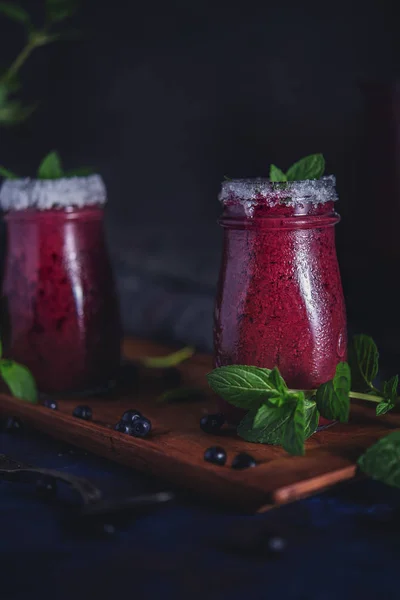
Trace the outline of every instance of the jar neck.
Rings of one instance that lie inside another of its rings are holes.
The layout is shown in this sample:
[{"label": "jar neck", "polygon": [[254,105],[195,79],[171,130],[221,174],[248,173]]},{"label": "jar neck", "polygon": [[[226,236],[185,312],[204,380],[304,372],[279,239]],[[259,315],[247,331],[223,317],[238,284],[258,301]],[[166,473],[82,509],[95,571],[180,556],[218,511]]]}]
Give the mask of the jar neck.
[{"label": "jar neck", "polygon": [[4,216],[5,222],[43,222],[50,221],[55,222],[68,221],[77,221],[81,222],[86,221],[99,220],[103,220],[104,211],[102,206],[98,205],[99,206],[94,206],[79,208],[74,207],[56,208],[41,210],[31,208],[20,210],[9,210]]},{"label": "jar neck", "polygon": [[245,205],[242,203],[232,202],[234,203],[225,203],[223,213],[218,222],[222,227],[230,229],[272,229],[276,230],[291,229],[309,229],[333,226],[340,221],[340,216],[334,211],[334,202],[328,202],[319,204],[309,203],[301,203],[292,205],[278,204],[270,206],[264,203],[255,203],[251,205]]}]

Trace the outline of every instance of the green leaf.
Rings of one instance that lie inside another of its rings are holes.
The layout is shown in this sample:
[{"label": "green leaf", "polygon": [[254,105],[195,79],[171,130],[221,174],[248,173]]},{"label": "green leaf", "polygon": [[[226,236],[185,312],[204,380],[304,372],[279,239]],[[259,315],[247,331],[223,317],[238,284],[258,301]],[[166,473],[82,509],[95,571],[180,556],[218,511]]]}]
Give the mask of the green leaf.
[{"label": "green leaf", "polygon": [[64,174],[64,176],[68,178],[77,177],[86,177],[92,175],[96,173],[96,169],[89,167],[83,167],[73,170],[69,171]]},{"label": "green leaf", "polygon": [[0,360],[1,358],[3,353],[3,349],[2,342],[0,339]]},{"label": "green leaf", "polygon": [[46,0],[46,14],[48,19],[50,23],[57,23],[62,21],[71,16],[76,12],[78,4],[77,0]]},{"label": "green leaf", "polygon": [[269,178],[271,182],[287,182],[287,178],[284,172],[272,163],[270,166]]},{"label": "green leaf", "polygon": [[37,404],[37,390],[34,378],[29,370],[24,366],[9,360],[2,360],[0,362],[0,374],[14,396],[30,403]]},{"label": "green leaf", "polygon": [[358,460],[358,465],[363,472],[374,479],[378,480],[394,487],[400,487],[400,431],[394,431],[387,436],[381,439],[367,450]]},{"label": "green leaf", "polygon": [[4,167],[0,165],[0,176],[6,179],[9,179],[14,180],[19,178],[16,174],[10,171]]},{"label": "green leaf", "polygon": [[382,400],[376,407],[376,415],[379,416],[385,414],[391,410],[395,407],[395,404]]},{"label": "green leaf", "polygon": [[13,20],[25,24],[30,24],[30,16],[25,9],[20,6],[14,2],[0,2],[0,12],[8,17]]},{"label": "green leaf", "polygon": [[383,383],[383,400],[377,405],[376,410],[376,415],[380,416],[387,413],[395,407],[398,401],[397,393],[398,385],[398,374]]},{"label": "green leaf", "polygon": [[63,177],[63,172],[60,158],[57,152],[53,151],[46,156],[42,161],[39,167],[38,172],[38,179],[58,179]]},{"label": "green leaf", "polygon": [[[279,407],[275,407],[264,404],[257,408],[252,409],[242,420],[237,429],[238,435],[247,441],[276,445],[281,445],[285,423],[291,418],[292,412],[292,406],[288,403]],[[257,427],[253,426],[256,419]]]},{"label": "green leaf", "polygon": [[312,154],[300,160],[291,166],[286,173],[287,181],[300,181],[317,179],[321,178],[325,170],[325,160],[322,154]]},{"label": "green leaf", "polygon": [[159,403],[165,403],[184,400],[187,401],[198,400],[204,398],[205,392],[199,388],[183,387],[169,390],[158,397],[156,401]]},{"label": "green leaf", "polygon": [[155,357],[142,357],[137,360],[146,367],[151,368],[170,368],[176,366],[180,364],[184,361],[192,357],[195,352],[195,347],[187,346],[178,351],[172,353],[165,356]]},{"label": "green leaf", "polygon": [[296,400],[292,409],[291,418],[287,421],[283,431],[282,444],[283,448],[290,454],[298,456],[301,456],[305,454],[304,444],[306,432],[305,430],[306,426],[305,415],[305,402],[304,393],[300,392],[296,394]]},{"label": "green leaf", "polygon": [[346,363],[338,363],[333,380],[327,382],[319,387],[316,393],[316,401],[318,410],[325,419],[338,420],[341,422],[347,422],[349,417],[350,403],[349,394],[351,386],[351,377],[349,365]]},{"label": "green leaf", "polygon": [[372,338],[363,334],[354,336],[349,348],[349,363],[351,371],[351,375],[353,384],[353,391],[358,391],[362,392],[369,391],[373,386],[373,380],[377,377],[378,369],[379,353],[376,345]]},{"label": "green leaf", "polygon": [[396,402],[397,400],[397,392],[399,379],[398,375],[392,376],[389,380],[384,382],[383,387],[383,392],[384,398],[392,402]]},{"label": "green leaf", "polygon": [[[252,409],[243,419],[237,429],[238,435],[247,441],[276,445],[281,445],[283,440],[284,430],[287,423],[292,417],[293,409],[293,404],[288,402],[280,407],[275,407],[264,404],[257,408]],[[311,436],[316,430],[318,425],[319,415],[315,401],[304,399],[305,426],[305,439]]]},{"label": "green leaf", "polygon": [[6,103],[0,103],[0,126],[9,126],[16,125],[22,122],[28,118],[35,110],[37,106],[29,106],[25,107],[18,101],[9,101]]},{"label": "green leaf", "polygon": [[207,374],[207,379],[210,386],[216,393],[232,405],[246,409],[257,408],[260,403],[269,399],[282,397],[280,391],[276,389],[274,380],[270,379],[271,370],[269,369],[251,366],[235,365],[230,365],[217,368]]},{"label": "green leaf", "polygon": [[281,375],[278,368],[274,367],[271,371],[269,375],[269,381],[272,386],[280,393],[285,395],[288,391],[288,389],[285,381]]},{"label": "green leaf", "polygon": [[304,406],[305,408],[305,439],[307,439],[316,432],[318,427],[320,414],[317,408],[316,401],[305,398]]}]

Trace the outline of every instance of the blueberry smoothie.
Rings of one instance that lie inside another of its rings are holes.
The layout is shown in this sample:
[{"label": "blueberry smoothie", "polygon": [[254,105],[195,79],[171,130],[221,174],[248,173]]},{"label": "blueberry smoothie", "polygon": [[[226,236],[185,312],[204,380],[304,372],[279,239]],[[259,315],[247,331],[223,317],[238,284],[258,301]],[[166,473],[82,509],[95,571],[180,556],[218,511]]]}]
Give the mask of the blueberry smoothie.
[{"label": "blueberry smoothie", "polygon": [[[223,212],[220,222],[224,230],[224,245],[215,312],[214,329],[215,367],[233,364],[251,365],[270,368],[277,366],[290,388],[312,390],[333,377],[337,363],[346,359],[347,340],[345,307],[335,245],[334,226],[340,219],[333,206],[337,198],[334,176],[327,176],[319,180],[273,184],[266,179],[224,181],[220,196]],[[243,412],[221,401],[221,408],[229,420],[236,422],[242,417]]]},{"label": "blueberry smoothie", "polygon": [[37,181],[28,179],[5,182],[0,193],[0,202],[7,225],[7,252],[2,294],[2,333],[6,356],[26,365],[33,373],[40,391],[49,393],[66,392],[83,392],[108,386],[117,374],[120,361],[120,325],[117,300],[111,268],[106,247],[103,226],[103,207],[106,197],[104,185],[99,175],[83,178]]}]

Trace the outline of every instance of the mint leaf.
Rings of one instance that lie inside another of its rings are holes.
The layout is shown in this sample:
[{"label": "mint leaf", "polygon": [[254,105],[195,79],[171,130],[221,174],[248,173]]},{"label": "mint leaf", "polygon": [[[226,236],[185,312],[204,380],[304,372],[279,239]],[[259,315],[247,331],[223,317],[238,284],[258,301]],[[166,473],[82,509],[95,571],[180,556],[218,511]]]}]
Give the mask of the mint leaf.
[{"label": "mint leaf", "polygon": [[395,404],[382,400],[376,407],[376,415],[379,416],[384,415],[395,407]]},{"label": "mint leaf", "polygon": [[[247,414],[236,429],[239,436],[247,441],[276,445],[281,445],[286,424],[292,418],[293,408],[293,404],[289,402],[279,407],[275,407],[265,404],[251,410]],[[315,431],[318,425],[319,415],[315,401],[304,399],[304,414],[305,422],[304,439],[310,437]]]},{"label": "mint leaf", "polygon": [[6,179],[10,179],[13,180],[18,179],[18,176],[4,167],[0,165],[0,176],[1,176]]},{"label": "mint leaf", "polygon": [[[253,442],[264,443],[274,445],[281,445],[284,428],[287,421],[291,418],[292,412],[292,406],[288,403],[278,407],[273,407],[265,404],[251,410],[242,420],[237,429],[238,435],[247,441]],[[257,426],[253,425],[256,420]]]},{"label": "mint leaf", "polygon": [[30,24],[30,15],[20,6],[14,2],[0,2],[0,12],[8,17],[13,20],[25,24]]},{"label": "mint leaf", "polygon": [[195,352],[195,348],[188,346],[178,351],[169,354],[165,356],[155,357],[142,357],[137,360],[146,367],[151,368],[170,368],[178,365],[184,361],[192,357]]},{"label": "mint leaf", "polygon": [[396,487],[400,487],[400,431],[394,431],[387,436],[381,439],[367,450],[358,460],[358,464],[361,470],[367,475],[386,484]]},{"label": "mint leaf", "polygon": [[289,391],[288,390],[286,383],[280,373],[278,368],[274,367],[271,371],[269,375],[269,381],[272,386],[281,394],[285,394]]},{"label": "mint leaf", "polygon": [[218,368],[207,374],[207,379],[210,386],[216,393],[228,402],[235,406],[246,409],[257,408],[261,402],[269,399],[282,397],[280,391],[275,387],[276,381],[275,382],[276,375],[273,376],[273,380],[270,379],[271,370],[269,369],[251,366],[235,365],[231,365]]},{"label": "mint leaf", "polygon": [[338,420],[341,422],[347,422],[349,417],[350,403],[349,395],[351,384],[351,377],[349,365],[345,362],[337,364],[335,375],[333,380],[327,382],[319,387],[316,393],[316,399],[317,407],[321,415],[326,418],[332,420]]},{"label": "mint leaf", "polygon": [[377,377],[378,369],[379,354],[375,343],[372,338],[366,335],[362,334],[353,337],[349,350],[349,362],[354,391],[364,392],[373,389],[373,380]]},{"label": "mint leaf", "polygon": [[305,398],[304,404],[305,412],[305,439],[307,439],[316,432],[318,426],[320,414],[317,408],[316,401]]},{"label": "mint leaf", "polygon": [[325,170],[325,160],[322,154],[312,154],[300,160],[291,166],[286,173],[287,181],[300,181],[317,179],[321,178]]},{"label": "mint leaf", "polygon": [[397,392],[399,379],[398,375],[395,375],[387,381],[384,382],[383,387],[383,394],[385,399],[390,400],[390,401],[395,403],[397,399]]},{"label": "mint leaf", "polygon": [[306,425],[305,414],[305,400],[303,391],[296,394],[294,406],[292,407],[291,418],[287,421],[283,431],[282,444],[283,448],[289,453],[293,455],[301,456],[305,454],[304,444],[306,432],[305,429]]},{"label": "mint leaf", "polygon": [[68,178],[77,177],[86,177],[92,175],[96,172],[96,170],[90,167],[83,167],[75,170],[69,171],[64,174],[64,176]]},{"label": "mint leaf", "polygon": [[270,164],[270,169],[269,178],[271,182],[286,182],[287,178],[284,172],[276,166],[274,164]]},{"label": "mint leaf", "polygon": [[383,384],[383,400],[377,405],[376,410],[376,415],[380,416],[387,413],[395,407],[398,400],[397,395],[398,381],[399,379],[397,374],[391,378]]},{"label": "mint leaf", "polygon": [[57,152],[53,151],[46,156],[41,163],[38,170],[38,179],[58,179],[63,177],[63,172],[60,158]]},{"label": "mint leaf", "polygon": [[37,391],[34,379],[30,371],[24,366],[14,362],[14,361],[1,359],[0,362],[0,374],[14,396],[30,403],[37,404]]}]

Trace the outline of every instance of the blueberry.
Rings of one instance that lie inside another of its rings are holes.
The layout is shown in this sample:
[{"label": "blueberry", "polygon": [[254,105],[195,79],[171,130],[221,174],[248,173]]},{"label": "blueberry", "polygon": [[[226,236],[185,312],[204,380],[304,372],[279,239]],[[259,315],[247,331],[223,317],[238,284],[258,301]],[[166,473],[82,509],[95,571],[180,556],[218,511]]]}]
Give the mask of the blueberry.
[{"label": "blueberry", "polygon": [[150,433],[152,426],[150,420],[144,417],[140,417],[137,419],[135,419],[131,426],[131,435],[135,437],[140,437],[144,438]]},{"label": "blueberry", "polygon": [[143,416],[138,410],[132,409],[127,411],[122,415],[121,421],[126,423],[130,426],[136,419],[140,418],[144,417]]},{"label": "blueberry", "polygon": [[241,453],[237,455],[236,455],[232,462],[232,468],[235,469],[239,470],[257,466],[256,465],[256,462],[254,458],[250,455],[246,453]]},{"label": "blueberry", "polygon": [[57,410],[58,408],[57,402],[54,400],[50,398],[44,400],[43,405],[44,406],[52,410]]},{"label": "blueberry", "polygon": [[91,420],[92,416],[92,409],[88,406],[78,406],[74,409],[73,414],[73,416],[84,420]]},{"label": "blueberry", "polygon": [[12,416],[11,416],[7,418],[6,419],[4,423],[4,431],[10,433],[16,432],[21,430],[22,428],[22,423],[19,418]]},{"label": "blueberry", "polygon": [[55,479],[50,476],[44,475],[38,479],[36,483],[36,491],[40,497],[45,498],[50,498],[56,496],[57,486]]},{"label": "blueberry", "polygon": [[210,447],[205,451],[204,456],[204,460],[211,463],[220,465],[224,465],[226,462],[226,458],[227,458],[225,450],[222,447],[216,446]]},{"label": "blueberry", "polygon": [[205,432],[210,434],[214,433],[218,433],[224,424],[226,419],[222,413],[218,413],[216,414],[212,414],[203,416],[200,421],[200,428]]},{"label": "blueberry", "polygon": [[131,425],[129,425],[129,423],[121,421],[120,421],[114,426],[114,430],[121,433],[128,434],[128,435],[132,433]]}]

